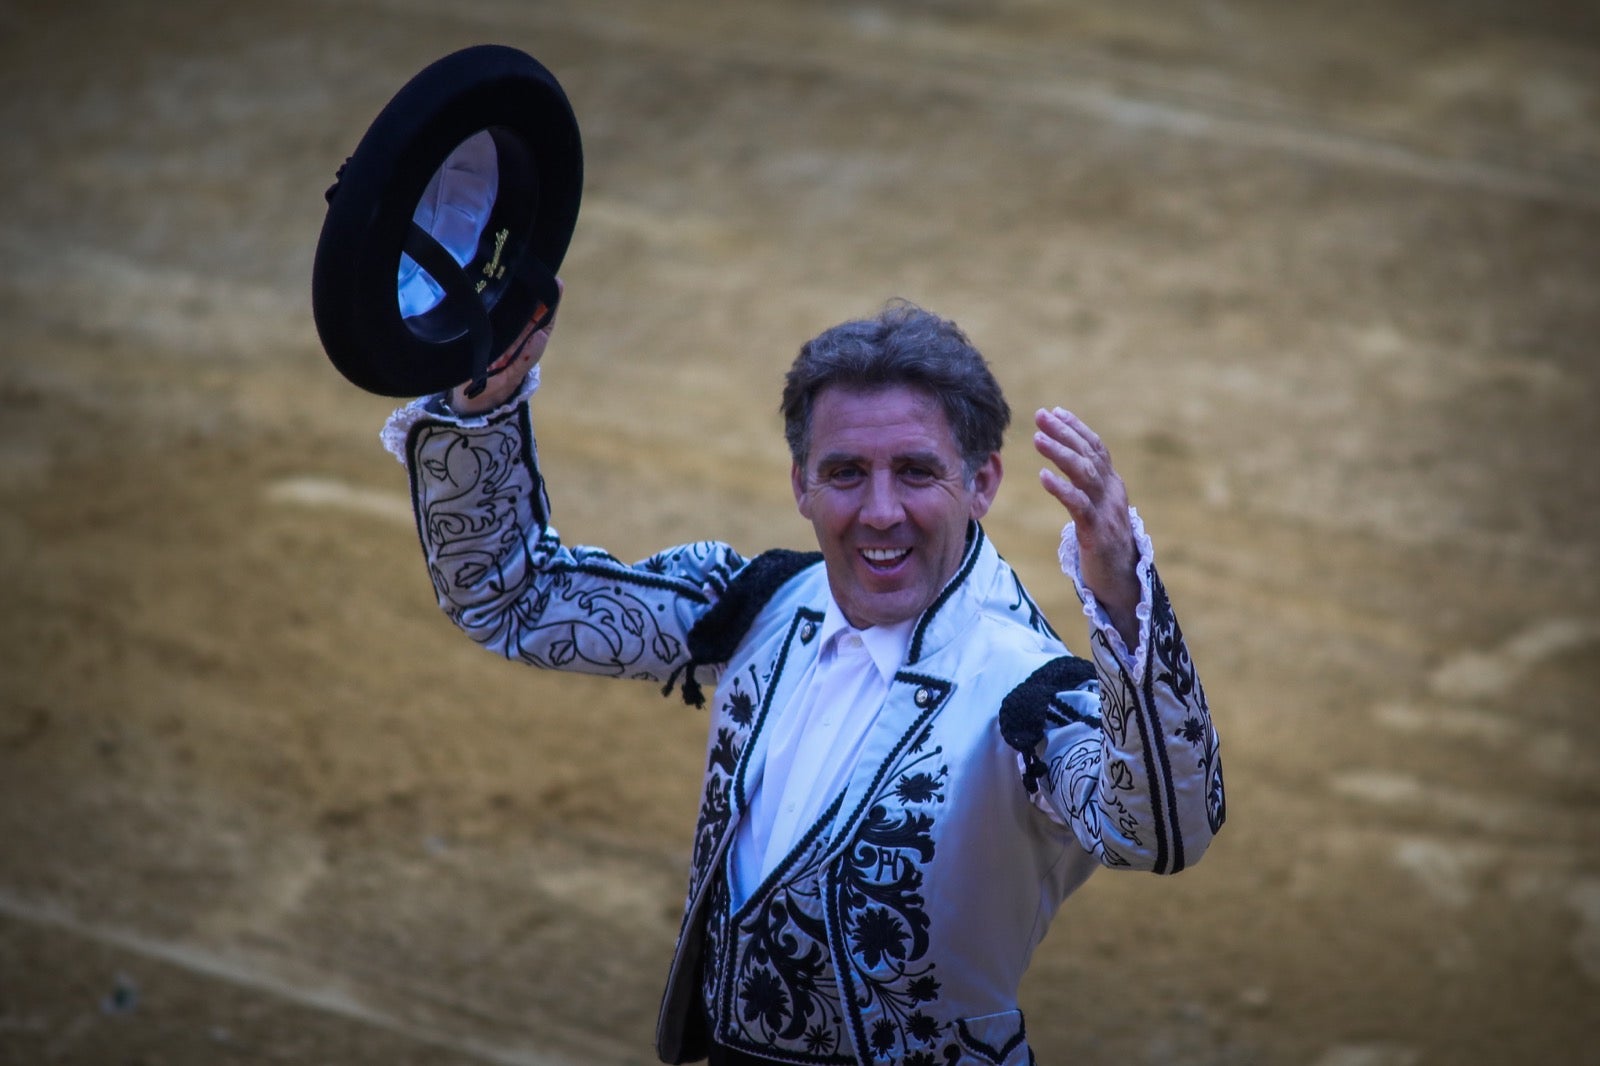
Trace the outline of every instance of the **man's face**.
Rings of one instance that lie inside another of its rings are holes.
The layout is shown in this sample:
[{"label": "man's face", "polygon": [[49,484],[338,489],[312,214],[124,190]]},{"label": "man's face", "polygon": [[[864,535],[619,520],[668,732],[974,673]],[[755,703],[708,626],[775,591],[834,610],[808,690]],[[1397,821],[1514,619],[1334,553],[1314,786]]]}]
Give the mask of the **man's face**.
[{"label": "man's face", "polygon": [[858,628],[896,623],[922,614],[953,575],[962,558],[968,522],[986,515],[1002,476],[999,453],[993,453],[968,480],[957,443],[939,402],[929,393],[906,385],[865,391],[828,387],[818,395],[813,410],[806,469],[792,468],[793,488],[800,513],[812,522],[823,553],[832,594],[848,620]]}]

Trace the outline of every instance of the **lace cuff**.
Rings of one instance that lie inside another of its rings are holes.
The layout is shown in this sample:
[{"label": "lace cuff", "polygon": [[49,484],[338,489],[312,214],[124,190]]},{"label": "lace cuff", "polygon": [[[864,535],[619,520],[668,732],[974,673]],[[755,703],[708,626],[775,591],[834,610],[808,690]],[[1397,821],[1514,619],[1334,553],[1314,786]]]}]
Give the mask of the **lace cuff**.
[{"label": "lace cuff", "polygon": [[402,464],[406,463],[406,443],[413,425],[425,419],[445,422],[468,428],[478,428],[488,425],[490,420],[501,412],[527,401],[539,388],[541,367],[536,363],[517,391],[500,406],[478,414],[467,416],[456,414],[447,404],[447,394],[441,393],[416,399],[394,411],[387,420],[380,433],[380,439],[384,448]]},{"label": "lace cuff", "polygon": [[1083,582],[1074,522],[1069,522],[1063,527],[1058,554],[1062,572],[1072,580],[1083,606],[1083,612],[1092,626],[1103,631],[1111,649],[1131,677],[1142,678],[1148,651],[1145,635],[1149,632],[1153,601],[1153,574],[1154,556],[1153,545],[1136,508],[1130,506],[1129,514],[1137,551],[1136,572],[1140,586],[1140,598],[1135,612],[1139,639],[1136,647],[1130,650],[1093,593]]}]

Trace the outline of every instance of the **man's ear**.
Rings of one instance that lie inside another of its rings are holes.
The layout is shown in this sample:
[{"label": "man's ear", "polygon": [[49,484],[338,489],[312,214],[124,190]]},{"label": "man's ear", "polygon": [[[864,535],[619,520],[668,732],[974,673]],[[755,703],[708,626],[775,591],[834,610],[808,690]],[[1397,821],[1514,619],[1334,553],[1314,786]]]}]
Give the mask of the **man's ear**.
[{"label": "man's ear", "polygon": [[808,520],[811,518],[809,501],[805,491],[805,473],[798,463],[791,464],[791,483],[799,513]]},{"label": "man's ear", "polygon": [[972,492],[970,516],[975,520],[981,520],[988,512],[996,496],[1003,477],[1003,467],[1000,453],[996,451],[991,454],[972,476]]}]

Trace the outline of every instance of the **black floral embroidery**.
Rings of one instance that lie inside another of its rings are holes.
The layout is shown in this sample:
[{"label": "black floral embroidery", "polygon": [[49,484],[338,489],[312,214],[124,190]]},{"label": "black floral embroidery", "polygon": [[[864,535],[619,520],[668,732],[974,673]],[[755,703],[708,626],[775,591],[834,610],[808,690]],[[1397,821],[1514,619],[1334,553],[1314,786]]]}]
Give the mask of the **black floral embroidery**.
[{"label": "black floral embroidery", "polygon": [[[726,879],[713,878],[707,888],[707,898],[704,903],[707,917],[702,933],[702,957],[699,976],[701,992],[701,1002],[706,1011],[708,1024],[714,1024],[712,1005],[719,1001],[723,968],[715,963],[721,956],[727,938],[726,921],[728,901]],[[685,923],[689,922],[686,908]]]},{"label": "black floral embroidery", "polygon": [[1106,645],[1104,635],[1096,633],[1092,641],[1095,651],[1095,661],[1100,680],[1100,705],[1103,727],[1111,743],[1120,748],[1128,747],[1131,718],[1138,705],[1137,689],[1134,682]]},{"label": "black floral embroidery", "polygon": [[753,668],[748,677],[736,675],[725,687],[727,691],[723,706],[729,725],[713,726],[713,739],[709,747],[703,797],[695,834],[691,868],[691,889],[705,877],[718,851],[731,815],[730,795],[739,760],[748,739],[748,728],[761,695]]},{"label": "black floral embroidery", "polygon": [[906,956],[906,941],[910,935],[900,921],[884,907],[870,907],[858,916],[853,936],[853,946],[857,955],[871,968],[877,968],[886,957],[904,960]]},{"label": "black floral embroidery", "polygon": [[894,1024],[888,1018],[883,1018],[876,1021],[873,1026],[871,1040],[872,1050],[880,1057],[885,1057],[894,1048],[897,1034]]},{"label": "black floral embroidery", "polygon": [[1225,822],[1226,814],[1225,792],[1222,769],[1219,762],[1213,761],[1207,791],[1207,807],[1208,825],[1213,833],[1217,832]]},{"label": "black floral embroidery", "polygon": [[901,776],[894,787],[895,796],[903,803],[912,804],[926,803],[932,800],[942,801],[944,797],[940,791],[940,781],[926,771]]},{"label": "black floral embroidery", "polygon": [[[945,1030],[935,1013],[922,1009],[937,1002],[942,987],[928,960],[930,921],[921,892],[926,864],[933,858],[935,809],[944,802],[948,767],[937,762],[942,748],[903,753],[900,764],[885,774],[848,851],[836,861],[833,897],[842,917],[836,919],[843,952],[851,959],[855,1005],[869,1008],[875,1016],[863,1038],[871,1047],[892,1050],[933,1046]],[[808,836],[737,919],[738,930],[716,936],[719,950],[734,955],[724,966],[733,982],[724,986],[723,1029],[717,1038],[733,1046],[816,1062],[839,1062],[851,1052],[837,1037],[846,1031],[845,992],[833,970],[821,893],[827,881],[819,864],[829,851],[819,829],[832,823],[838,800]]]},{"label": "black floral embroidery", "polygon": [[837,1046],[837,1035],[834,1030],[819,1025],[815,1025],[808,1029],[805,1038],[805,1046],[808,1051],[826,1055],[835,1050]]},{"label": "black floral embroidery", "polygon": [[[827,948],[819,865],[826,852],[826,839],[814,829],[779,868],[768,887],[737,916],[722,916],[719,924],[737,923],[737,929],[716,941],[724,954],[720,968],[732,974],[732,983],[724,987],[724,1026],[717,1039],[729,1045],[757,1051],[784,1051],[789,1057],[804,1053],[814,1062],[847,1062],[848,1049],[839,1047],[838,1034],[845,1032],[837,980]],[[826,825],[838,808],[837,800],[818,822]]]},{"label": "black floral embroidery", "polygon": [[1190,710],[1176,736],[1193,747],[1199,747],[1197,765],[1207,779],[1207,821],[1209,830],[1214,833],[1219,830],[1226,816],[1222,773],[1216,739],[1205,694],[1199,680],[1182,631],[1160,578],[1152,568],[1152,650],[1159,665],[1154,672],[1154,683],[1167,687]]},{"label": "black floral embroidery", "polygon": [[[931,834],[933,816],[920,812],[891,809],[881,804],[873,806],[858,834],[858,843],[851,851],[844,878],[848,911],[847,929],[868,969],[877,969],[887,956],[900,960],[916,960],[926,951],[929,919],[923,908],[921,867],[931,861],[934,850]],[[910,938],[911,944],[902,947],[896,942]]]},{"label": "black floral embroidery", "polygon": [[866,1038],[875,1055],[884,1059],[936,1041],[944,1027],[920,1006],[938,1001],[940,987],[933,962],[924,960],[930,946],[930,920],[922,892],[926,868],[936,853],[933,835],[939,805],[944,802],[949,766],[938,761],[944,749],[911,747],[885,777],[838,872],[837,908],[842,942],[851,959],[853,1007],[874,1018]]},{"label": "black floral embroidery", "polygon": [[715,730],[715,739],[708,753],[708,769],[719,771],[724,775],[731,776],[735,771],[742,746],[740,735],[733,729],[718,726]]},{"label": "black floral embroidery", "polygon": [[745,1004],[744,1022],[759,1021],[760,1044],[796,1041],[807,1031],[809,1021],[823,1013],[824,985],[831,986],[831,970],[824,946],[824,931],[820,922],[798,907],[791,910],[783,895],[760,907],[754,921],[741,927],[746,937],[746,952],[742,964],[746,984],[757,982],[775,999],[777,1006],[762,1013],[758,1019]]},{"label": "black floral embroidery", "polygon": [[747,726],[752,722],[756,703],[750,694],[740,689],[730,694],[726,707],[727,714],[734,722],[741,726]]},{"label": "black floral embroidery", "polygon": [[692,861],[693,868],[697,870],[707,867],[713,859],[716,848],[730,815],[727,784],[708,777],[705,783],[701,807],[695,834]]},{"label": "black floral embroidery", "polygon": [[745,978],[740,990],[743,1020],[748,1023],[758,1020],[765,1031],[776,1033],[781,1032],[790,1013],[787,995],[781,983],[772,972],[764,970],[756,970]]},{"label": "black floral embroidery", "polygon": [[[546,523],[541,482],[524,449],[524,426],[508,418],[487,430],[468,431],[441,423],[420,423],[411,434],[413,492],[433,585],[444,611],[473,639],[513,659],[541,667],[574,670],[620,678],[663,679],[687,653],[682,636],[663,627],[666,603],[682,597],[704,605],[730,568],[743,562],[731,549],[708,543],[684,545],[631,568],[597,547],[565,549]],[[698,584],[682,579],[697,573]]]},{"label": "black floral embroidery", "polygon": [[1026,624],[1032,629],[1053,639],[1059,641],[1059,637],[1024,586],[1019,576],[1014,571],[1010,574],[1014,585],[1016,597],[1009,609],[1014,612],[1026,612],[1027,620]]},{"label": "black floral embroidery", "polygon": [[1062,801],[1063,812],[1081,842],[1107,866],[1130,866],[1129,861],[1106,842],[1104,827],[1107,817],[1113,819],[1118,833],[1137,846],[1140,842],[1138,821],[1118,793],[1133,791],[1133,776],[1124,763],[1118,761],[1106,768],[1101,739],[1094,737],[1080,741],[1049,761],[1048,786]]},{"label": "black floral embroidery", "polygon": [[931,1017],[919,1011],[915,1011],[907,1017],[907,1030],[912,1038],[925,1043],[932,1043],[937,1037],[942,1028],[941,1024]]},{"label": "black floral embroidery", "polygon": [[1189,702],[1196,691],[1198,682],[1192,660],[1182,633],[1161,580],[1152,567],[1150,572],[1152,593],[1151,646],[1159,665],[1154,675],[1155,683],[1168,687],[1180,701]]}]

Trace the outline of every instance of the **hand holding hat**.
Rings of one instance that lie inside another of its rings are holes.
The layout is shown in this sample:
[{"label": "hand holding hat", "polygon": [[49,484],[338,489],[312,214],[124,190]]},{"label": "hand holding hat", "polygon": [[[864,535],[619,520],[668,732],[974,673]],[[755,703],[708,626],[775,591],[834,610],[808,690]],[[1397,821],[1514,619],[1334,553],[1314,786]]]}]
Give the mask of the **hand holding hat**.
[{"label": "hand holding hat", "polygon": [[[540,361],[554,329],[556,309],[544,310],[543,305],[506,350],[489,366],[487,381],[483,389],[476,394],[472,394],[473,381],[465,381],[451,389],[448,401],[451,409],[462,415],[480,414],[501,406],[517,392],[525,378]],[[557,278],[555,283],[559,294],[564,291],[564,284]]]},{"label": "hand holding hat", "polygon": [[[322,346],[337,369],[355,385],[378,395],[408,397],[437,393],[467,380],[474,398],[488,388],[493,356],[544,343],[524,336],[530,323],[552,315],[561,293],[555,277],[575,227],[582,186],[582,146],[573,112],[555,76],[526,53],[500,45],[479,45],[447,55],[413,77],[379,113],[331,187],[313,269],[313,312]],[[513,358],[499,378],[515,375]]]}]

